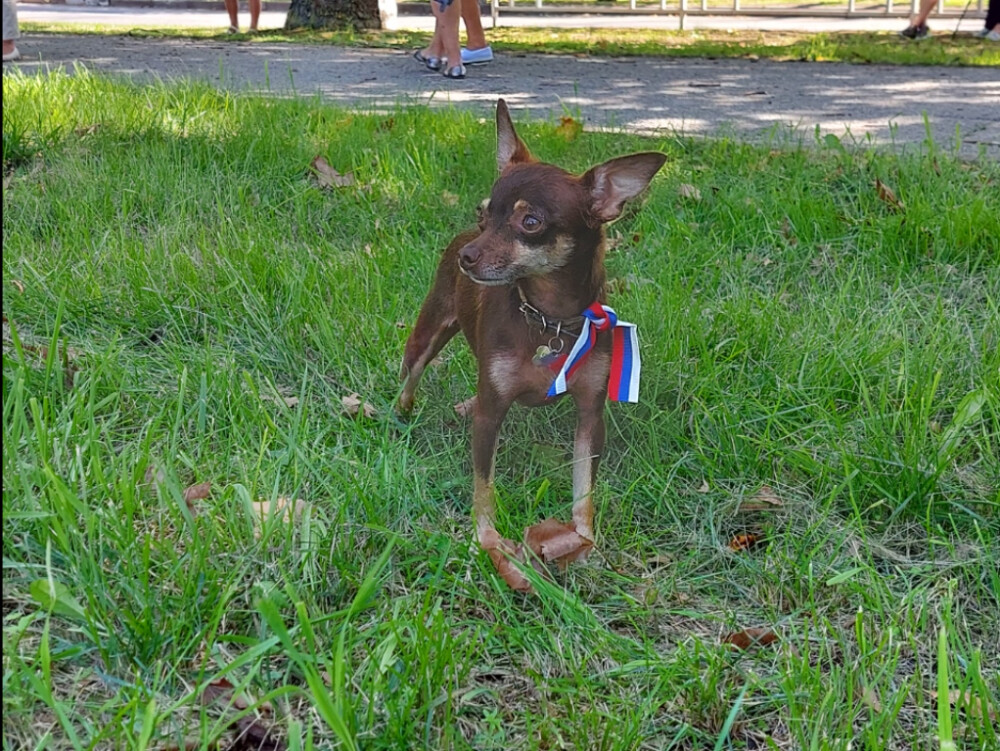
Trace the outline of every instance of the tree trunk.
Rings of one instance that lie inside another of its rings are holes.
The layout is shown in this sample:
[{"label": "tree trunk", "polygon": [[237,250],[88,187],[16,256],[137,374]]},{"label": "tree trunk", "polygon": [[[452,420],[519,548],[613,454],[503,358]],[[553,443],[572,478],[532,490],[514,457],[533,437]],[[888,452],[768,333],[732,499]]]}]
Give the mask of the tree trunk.
[{"label": "tree trunk", "polygon": [[[345,29],[383,29],[383,17],[389,3],[378,0],[291,0],[285,26],[286,30],[303,27]],[[396,3],[391,2],[393,11]]]}]

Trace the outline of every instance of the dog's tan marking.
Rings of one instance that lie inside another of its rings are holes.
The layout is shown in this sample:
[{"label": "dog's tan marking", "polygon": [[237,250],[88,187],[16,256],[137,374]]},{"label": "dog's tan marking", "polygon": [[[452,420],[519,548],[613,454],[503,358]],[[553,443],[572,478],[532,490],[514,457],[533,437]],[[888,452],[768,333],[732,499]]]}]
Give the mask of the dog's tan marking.
[{"label": "dog's tan marking", "polygon": [[516,239],[513,244],[511,260],[513,266],[537,273],[551,271],[563,267],[568,261],[574,250],[574,244],[571,237],[558,235],[553,243],[542,245],[532,245]]},{"label": "dog's tan marking", "polygon": [[477,475],[474,483],[473,512],[478,538],[482,541],[487,530],[495,530],[495,513],[494,490],[492,479],[481,478]]},{"label": "dog's tan marking", "polygon": [[521,211],[529,211],[531,207],[529,203],[523,199],[519,199],[514,203],[513,208],[514,212]]},{"label": "dog's tan marking", "polygon": [[510,399],[512,383],[516,382],[521,365],[520,359],[512,356],[501,356],[489,363],[488,370],[490,381],[497,392]]}]

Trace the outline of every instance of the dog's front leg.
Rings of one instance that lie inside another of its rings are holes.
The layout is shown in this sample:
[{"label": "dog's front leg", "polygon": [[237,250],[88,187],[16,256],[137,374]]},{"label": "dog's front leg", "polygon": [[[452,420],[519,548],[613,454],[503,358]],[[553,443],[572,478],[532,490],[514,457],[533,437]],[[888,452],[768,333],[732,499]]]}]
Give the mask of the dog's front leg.
[{"label": "dog's front leg", "polygon": [[479,388],[473,404],[473,458],[474,480],[473,513],[477,537],[480,545],[487,553],[502,578],[515,590],[530,591],[532,586],[523,576],[511,559],[523,562],[525,558],[523,547],[503,538],[496,529],[496,509],[494,485],[495,461],[499,429],[512,403],[500,395],[484,378],[480,378]]},{"label": "dog's front leg", "polygon": [[594,538],[593,525],[594,517],[593,496],[593,488],[599,463],[605,444],[605,425],[604,418],[605,394],[574,396],[578,412],[578,420],[575,434],[573,464],[573,497],[572,516],[576,531],[580,536],[592,542]]}]

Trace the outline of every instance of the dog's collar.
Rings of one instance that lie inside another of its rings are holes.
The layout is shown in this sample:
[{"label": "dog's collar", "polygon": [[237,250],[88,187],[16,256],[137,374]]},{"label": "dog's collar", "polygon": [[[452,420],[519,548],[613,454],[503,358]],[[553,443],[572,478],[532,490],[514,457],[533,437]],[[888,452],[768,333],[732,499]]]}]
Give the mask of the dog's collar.
[{"label": "dog's collar", "polygon": [[526,322],[530,325],[536,325],[540,327],[541,333],[553,332],[557,338],[563,333],[580,334],[585,319],[583,315],[579,315],[568,318],[558,318],[547,316],[529,302],[520,284],[515,284],[520,300],[519,311],[524,315]]}]

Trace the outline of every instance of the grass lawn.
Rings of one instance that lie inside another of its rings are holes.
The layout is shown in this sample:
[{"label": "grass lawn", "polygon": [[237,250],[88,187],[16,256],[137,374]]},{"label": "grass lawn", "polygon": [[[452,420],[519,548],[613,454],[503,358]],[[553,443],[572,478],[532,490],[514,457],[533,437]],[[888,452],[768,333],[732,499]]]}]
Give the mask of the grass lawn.
[{"label": "grass lawn", "polygon": [[[964,34],[956,37],[943,33],[918,43],[902,39],[896,33],[854,32],[813,33],[792,31],[709,30],[679,31],[586,28],[562,29],[500,27],[486,32],[495,51],[508,54],[528,53],[569,54],[588,56],[645,56],[767,59],[785,61],[810,61],[897,64],[1000,66],[1000,45]],[[135,37],[209,38],[226,42],[309,43],[401,49],[416,49],[429,43],[430,33],[415,31],[365,31],[268,30],[253,34],[226,35],[221,29],[164,28],[128,30],[120,26],[30,22],[21,25],[29,33],[57,33],[128,34]]]},{"label": "grass lawn", "polygon": [[[469,429],[450,408],[474,391],[474,364],[459,340],[425,376],[414,418],[402,423],[392,412],[402,348],[445,242],[471,222],[494,177],[494,130],[465,112],[409,108],[377,116],[303,100],[237,96],[194,83],[137,87],[82,73],[3,77],[3,741],[5,749],[349,748],[370,749],[996,749],[1000,610],[1000,166],[959,162],[939,143],[905,155],[846,148],[836,139],[768,144],[585,133],[558,123],[517,124],[536,154],[574,170],[631,150],[660,149],[670,156],[645,201],[610,228],[611,305],[639,327],[644,366],[641,404],[609,406],[609,446],[598,489],[598,554],[527,597],[507,590],[472,543]],[[501,529],[509,535],[548,516],[566,517],[570,503],[572,406],[516,411],[505,426],[498,463]],[[319,153],[355,182],[323,191],[307,172]],[[371,407],[369,416],[346,415],[343,398],[355,394]],[[760,633],[762,644],[726,644]]]}]

